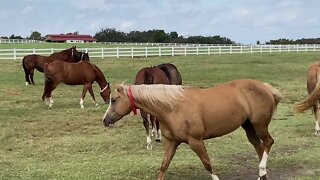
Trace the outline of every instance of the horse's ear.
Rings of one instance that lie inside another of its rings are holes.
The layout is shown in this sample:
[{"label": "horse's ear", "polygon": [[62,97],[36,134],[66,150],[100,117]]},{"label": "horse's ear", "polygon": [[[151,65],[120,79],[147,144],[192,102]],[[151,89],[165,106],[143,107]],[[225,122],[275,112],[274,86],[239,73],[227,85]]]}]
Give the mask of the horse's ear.
[{"label": "horse's ear", "polygon": [[124,94],[123,93],[123,87],[120,85],[116,85],[116,87],[115,91],[118,93]]}]

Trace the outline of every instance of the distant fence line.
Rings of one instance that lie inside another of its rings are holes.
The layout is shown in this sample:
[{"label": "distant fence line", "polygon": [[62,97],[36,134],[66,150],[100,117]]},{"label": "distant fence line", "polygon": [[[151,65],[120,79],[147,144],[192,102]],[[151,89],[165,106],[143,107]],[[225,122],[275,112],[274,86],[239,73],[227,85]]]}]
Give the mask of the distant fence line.
[{"label": "distant fence line", "polygon": [[8,43],[8,44],[11,43],[44,43],[44,41],[37,40],[27,39],[1,39],[0,37],[0,44],[3,43],[3,44]]},{"label": "distant fence line", "polygon": [[[226,46],[227,45],[219,46],[197,46],[193,47],[187,46],[171,46],[163,47],[165,46],[153,47],[142,47],[138,46],[132,47],[126,47],[104,48],[76,48],[80,51],[88,52],[91,58],[101,58],[116,57],[114,58],[129,57],[133,58],[136,57],[149,57],[172,56],[202,55],[232,54],[257,53],[269,53],[292,52],[320,52],[320,45],[316,44],[307,44],[305,45],[242,45],[236,46],[232,45]],[[36,54],[48,56],[54,52],[62,51],[63,49],[50,48],[46,49],[38,49],[35,48],[31,49],[0,49],[0,59],[14,59],[12,60],[22,59],[26,55],[32,54]]]}]

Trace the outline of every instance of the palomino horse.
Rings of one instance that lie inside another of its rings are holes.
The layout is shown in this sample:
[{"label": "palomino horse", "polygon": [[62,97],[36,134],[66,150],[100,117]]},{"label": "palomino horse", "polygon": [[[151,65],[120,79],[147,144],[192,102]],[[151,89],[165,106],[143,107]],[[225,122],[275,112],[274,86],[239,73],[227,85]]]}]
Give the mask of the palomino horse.
[{"label": "palomino horse", "polygon": [[44,72],[44,67],[45,63],[50,63],[56,61],[74,62],[78,62],[81,60],[89,60],[89,58],[88,54],[84,54],[80,52],[77,51],[75,46],[71,47],[71,48],[64,50],[60,52],[56,52],[47,57],[48,56],[43,56],[34,54],[25,56],[22,61],[22,65],[25,73],[26,85],[32,84],[33,85],[35,84],[33,78],[34,73],[34,69],[36,69],[40,72]]},{"label": "palomino horse", "polygon": [[[180,85],[182,84],[182,80],[180,72],[177,69],[175,65],[168,63],[164,63],[166,64],[161,64],[156,66],[143,68],[144,69],[139,70],[136,76],[135,85],[146,84],[167,84]],[[148,115],[145,111],[140,111],[140,112],[146,132],[147,138],[147,148],[148,150],[152,149],[152,145],[151,134],[149,130],[149,124]],[[156,118],[149,114],[152,131],[152,133],[155,137],[155,141],[161,142],[161,131],[159,128],[159,123],[156,119]]]},{"label": "palomino horse", "polygon": [[45,85],[42,100],[45,100],[46,104],[51,108],[53,104],[53,100],[51,96],[52,91],[62,82],[68,85],[84,85],[82,95],[80,101],[80,107],[84,108],[83,102],[87,91],[89,90],[90,94],[98,107],[98,105],[95,99],[92,87],[93,82],[96,81],[101,89],[100,94],[105,102],[109,104],[110,94],[110,88],[109,84],[106,80],[105,77],[101,71],[97,66],[93,64],[88,61],[83,61],[76,63],[69,63],[60,61],[56,61],[49,64],[45,64],[44,70],[45,80]]},{"label": "palomino horse", "polygon": [[159,118],[160,126],[164,140],[164,146],[165,152],[158,179],[163,180],[166,171],[175,153],[178,146],[182,143],[187,143],[194,152],[198,155],[207,171],[209,171],[213,180],[218,180],[218,178],[213,172],[210,160],[205,147],[203,140],[218,137],[232,132],[241,126],[246,132],[249,141],[255,148],[260,160],[259,169],[259,179],[267,179],[266,163],[272,145],[274,141],[268,131],[268,126],[282,96],[279,92],[269,84],[249,79],[242,79],[233,81],[217,86],[205,89],[194,88],[171,85],[131,85],[133,86],[121,85],[116,88],[116,92],[112,97],[108,108],[103,118],[104,125],[107,127],[121,119],[121,118],[137,108],[141,109]]},{"label": "palomino horse", "polygon": [[319,91],[320,85],[320,62],[317,62],[312,64],[309,68],[307,72],[307,89],[309,96],[304,100],[298,103],[295,107],[295,111],[298,112],[303,112],[308,109],[312,107],[312,110],[315,116],[315,134],[316,136],[320,136],[320,114],[319,110],[320,90]]}]

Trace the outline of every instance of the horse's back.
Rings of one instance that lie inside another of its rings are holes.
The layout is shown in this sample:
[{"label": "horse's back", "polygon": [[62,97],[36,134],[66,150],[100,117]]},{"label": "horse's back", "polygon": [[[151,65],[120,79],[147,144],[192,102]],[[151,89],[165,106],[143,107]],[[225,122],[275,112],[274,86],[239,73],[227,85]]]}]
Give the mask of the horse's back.
[{"label": "horse's back", "polygon": [[168,78],[171,84],[176,85],[180,85],[182,84],[182,80],[181,75],[176,66],[170,63],[163,63],[165,64],[161,64],[155,67],[159,67],[162,71],[164,71]]},{"label": "horse's back", "polygon": [[207,131],[205,137],[210,138],[220,136],[232,132],[240,126],[247,120],[254,122],[265,120],[269,123],[276,107],[276,102],[270,89],[261,82],[254,80],[245,79],[241,80],[237,80],[213,87],[204,89],[193,89],[187,90],[185,96],[191,100],[182,103],[183,111],[186,114],[191,113],[186,117],[195,117],[199,111],[198,119],[201,119],[204,127],[213,129]]},{"label": "horse's back", "polygon": [[307,72],[307,90],[309,94],[313,91],[316,86],[318,79],[318,75],[320,71],[319,69],[320,67],[320,62],[316,62],[312,64],[311,64],[308,69]]}]

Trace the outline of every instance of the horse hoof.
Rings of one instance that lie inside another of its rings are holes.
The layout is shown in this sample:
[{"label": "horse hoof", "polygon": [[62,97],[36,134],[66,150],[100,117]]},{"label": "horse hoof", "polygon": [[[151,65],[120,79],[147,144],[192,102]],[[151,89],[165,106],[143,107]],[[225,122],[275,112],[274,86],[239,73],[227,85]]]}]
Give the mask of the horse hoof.
[{"label": "horse hoof", "polygon": [[85,107],[83,106],[79,107],[82,109]]},{"label": "horse hoof", "polygon": [[256,180],[267,180],[267,175],[265,175],[260,177]]},{"label": "horse hoof", "polygon": [[152,145],[147,145],[147,150],[152,150]]},{"label": "horse hoof", "polygon": [[97,103],[96,102],[95,107],[98,107],[100,105]]},{"label": "horse hoof", "polygon": [[314,135],[319,137],[320,135],[320,130],[316,130],[315,134]]},{"label": "horse hoof", "polygon": [[161,142],[161,139],[155,139],[156,142]]}]

